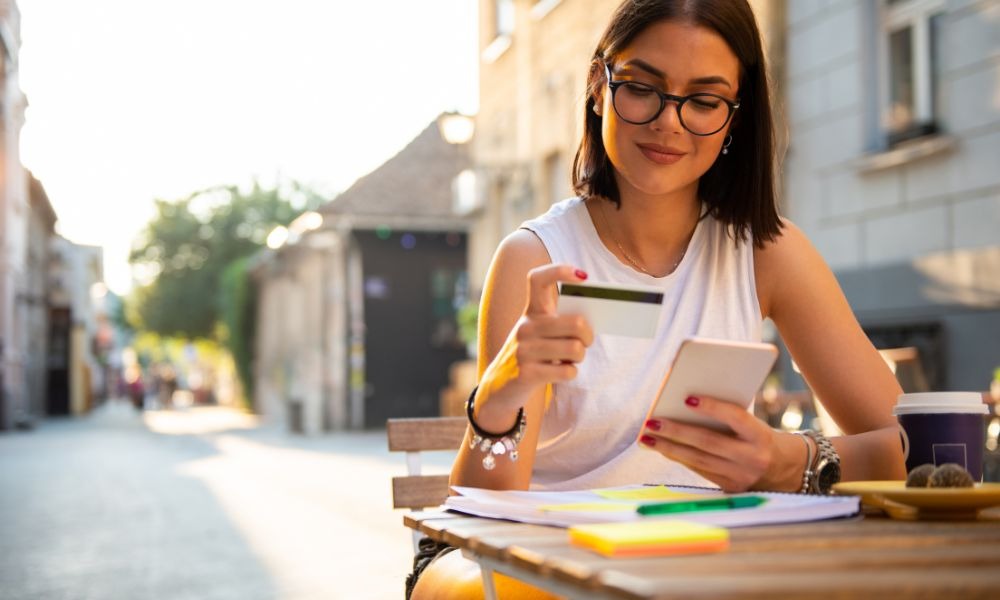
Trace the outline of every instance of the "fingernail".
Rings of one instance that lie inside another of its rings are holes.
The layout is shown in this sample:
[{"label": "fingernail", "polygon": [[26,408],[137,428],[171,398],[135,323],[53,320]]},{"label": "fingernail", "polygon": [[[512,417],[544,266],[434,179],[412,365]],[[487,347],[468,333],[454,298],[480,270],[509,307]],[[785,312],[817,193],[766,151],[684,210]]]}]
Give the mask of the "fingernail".
[{"label": "fingernail", "polygon": [[574,272],[575,275],[578,279],[585,280],[588,278],[588,274],[584,271],[577,268]]},{"label": "fingernail", "polygon": [[648,420],[645,424],[645,428],[657,431],[661,430],[661,423],[656,420]]},{"label": "fingernail", "polygon": [[697,398],[692,396],[685,399],[685,403],[689,406],[693,407],[697,407],[701,401]]},{"label": "fingernail", "polygon": [[649,446],[655,446],[656,441],[653,437],[646,435],[642,435],[639,440],[642,444]]}]

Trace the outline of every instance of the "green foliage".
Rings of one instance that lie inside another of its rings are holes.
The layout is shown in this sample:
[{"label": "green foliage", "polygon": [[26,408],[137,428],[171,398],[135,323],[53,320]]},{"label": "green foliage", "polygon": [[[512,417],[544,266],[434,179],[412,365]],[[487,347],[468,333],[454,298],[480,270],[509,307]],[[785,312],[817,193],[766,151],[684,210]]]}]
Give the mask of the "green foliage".
[{"label": "green foliage", "polygon": [[456,315],[456,319],[459,329],[459,336],[464,343],[474,347],[477,342],[478,336],[478,317],[479,307],[478,302],[470,301],[459,309]]},{"label": "green foliage", "polygon": [[319,198],[294,183],[290,189],[265,189],[256,184],[247,193],[234,186],[223,186],[200,191],[177,201],[156,200],[156,214],[134,243],[129,262],[146,274],[150,282],[136,290],[128,308],[128,320],[142,330],[154,332],[164,337],[213,338],[220,316],[218,303],[222,274],[233,261],[250,256],[263,245],[269,232],[277,225],[287,225],[301,212],[319,205]]},{"label": "green foliage", "polygon": [[221,340],[231,353],[243,391],[243,396],[246,408],[252,409],[253,387],[252,367],[253,349],[253,341],[255,337],[255,323],[256,297],[248,268],[250,262],[247,257],[232,262],[223,272],[220,293],[219,304],[221,319]]}]

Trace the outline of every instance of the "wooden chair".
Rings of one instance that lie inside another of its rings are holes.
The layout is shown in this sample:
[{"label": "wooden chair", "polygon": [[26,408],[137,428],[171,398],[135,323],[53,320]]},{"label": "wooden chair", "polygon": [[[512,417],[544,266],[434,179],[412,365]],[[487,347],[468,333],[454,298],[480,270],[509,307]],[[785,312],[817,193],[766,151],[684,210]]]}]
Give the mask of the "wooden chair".
[{"label": "wooden chair", "polygon": [[[418,511],[430,507],[441,506],[449,494],[448,475],[422,475],[421,451],[457,450],[463,442],[468,420],[464,417],[437,417],[433,418],[410,418],[388,419],[386,426],[389,452],[406,452],[407,476],[392,477],[392,488],[393,508],[405,508]],[[420,534],[414,530],[414,551],[416,552]]]}]

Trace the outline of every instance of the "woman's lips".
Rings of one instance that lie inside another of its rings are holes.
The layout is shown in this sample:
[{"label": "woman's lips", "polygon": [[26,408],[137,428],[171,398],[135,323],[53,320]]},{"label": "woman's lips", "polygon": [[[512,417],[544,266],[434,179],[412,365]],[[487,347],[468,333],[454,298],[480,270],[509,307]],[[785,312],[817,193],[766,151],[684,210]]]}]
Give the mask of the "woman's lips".
[{"label": "woman's lips", "polygon": [[666,165],[673,164],[677,162],[687,154],[671,148],[662,147],[656,145],[640,144],[638,146],[643,155],[653,162]]}]

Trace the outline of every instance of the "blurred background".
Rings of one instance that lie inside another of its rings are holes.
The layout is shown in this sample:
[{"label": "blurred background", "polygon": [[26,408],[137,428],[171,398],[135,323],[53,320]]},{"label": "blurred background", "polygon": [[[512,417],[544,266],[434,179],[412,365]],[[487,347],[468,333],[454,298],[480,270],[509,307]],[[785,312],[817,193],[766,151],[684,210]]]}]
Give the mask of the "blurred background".
[{"label": "blurred background", "polygon": [[[380,3],[243,0],[127,1],[1,0],[0,145],[0,524],[0,596],[9,598],[228,598],[397,597],[410,564],[409,535],[391,506],[389,478],[406,470],[385,448],[386,418],[459,415],[474,383],[478,302],[490,257],[503,236],[571,193],[570,173],[580,131],[585,74],[593,48],[618,0],[398,0]],[[861,324],[907,391],[976,390],[992,408],[986,420],[987,480],[999,481],[1000,395],[1000,0],[751,0],[767,44],[779,128],[781,211],[803,229],[833,268]],[[785,351],[755,407],[775,427],[836,430]],[[444,473],[451,459],[445,452],[425,465]]]}]

